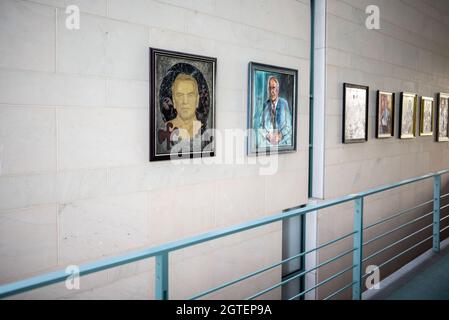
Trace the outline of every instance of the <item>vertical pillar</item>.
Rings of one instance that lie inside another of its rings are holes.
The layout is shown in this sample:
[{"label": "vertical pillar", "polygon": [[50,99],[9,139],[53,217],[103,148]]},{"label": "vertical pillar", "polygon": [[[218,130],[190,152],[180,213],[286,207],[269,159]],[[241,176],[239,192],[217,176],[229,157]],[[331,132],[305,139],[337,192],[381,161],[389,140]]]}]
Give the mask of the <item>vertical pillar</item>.
[{"label": "vertical pillar", "polygon": [[441,175],[436,175],[434,178],[434,196],[433,223],[433,251],[435,252],[439,252],[440,250],[440,199],[441,193],[440,195],[441,185]]},{"label": "vertical pillar", "polygon": [[354,267],[353,272],[353,295],[352,293],[353,300],[361,300],[362,294],[362,273],[363,241],[363,204],[364,200],[362,196],[354,201],[354,241],[353,264]]},{"label": "vertical pillar", "polygon": [[313,30],[311,49],[312,54],[311,61],[310,89],[310,120],[309,133],[310,137],[309,170],[309,197],[324,199],[324,179],[325,157],[325,139],[326,135],[325,128],[326,112],[325,114],[326,98],[326,12],[327,0],[313,0],[311,3],[313,10],[312,32]]},{"label": "vertical pillar", "polygon": [[156,256],[156,261],[155,284],[155,296],[156,300],[168,300],[168,251]]}]

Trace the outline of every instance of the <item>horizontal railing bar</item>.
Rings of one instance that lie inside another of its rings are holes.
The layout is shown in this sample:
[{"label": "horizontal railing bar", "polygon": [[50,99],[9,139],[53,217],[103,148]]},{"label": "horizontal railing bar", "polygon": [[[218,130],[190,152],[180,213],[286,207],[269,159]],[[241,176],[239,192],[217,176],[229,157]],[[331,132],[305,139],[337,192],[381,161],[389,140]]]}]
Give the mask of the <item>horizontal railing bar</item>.
[{"label": "horizontal railing bar", "polygon": [[302,272],[290,278],[280,282],[251,296],[246,299],[247,300],[251,300],[260,296],[287,283],[308,273],[314,270],[316,270],[345,256],[351,253],[356,250],[353,248],[349,250],[340,254],[335,257],[320,264],[308,270]]},{"label": "horizontal railing bar", "polygon": [[444,169],[446,170],[439,171],[434,174],[436,175],[442,175],[448,173],[449,173],[449,169]]},{"label": "horizontal railing bar", "polygon": [[[372,189],[368,191],[357,194],[364,197],[383,192],[388,190],[407,185],[411,183],[412,183],[424,180],[434,177],[435,175],[442,174],[440,173],[430,173],[432,174],[428,174],[418,177],[404,180],[398,183],[384,186]],[[449,170],[446,171],[449,172]]]},{"label": "horizontal railing bar", "polygon": [[433,226],[433,222],[432,224],[425,226],[427,227],[422,228],[415,232],[397,241],[378,251],[374,253],[362,260],[362,262],[365,262],[370,259],[385,251],[402,242],[410,238],[423,231],[432,226]]},{"label": "horizontal railing bar", "polygon": [[[433,235],[432,235],[421,241],[409,248],[397,255],[391,258],[385,262],[378,266],[379,269],[399,257],[411,250],[415,248],[429,240],[433,238]],[[370,274],[366,274],[362,276],[362,279],[369,275]]]},{"label": "horizontal railing bar", "polygon": [[446,194],[441,196],[440,195],[440,199],[444,199],[445,197],[449,196],[449,193]]},{"label": "horizontal railing bar", "polygon": [[442,210],[448,207],[449,207],[449,204],[448,204],[446,205],[445,205],[441,207],[440,206],[440,210]]},{"label": "horizontal railing bar", "polygon": [[66,280],[70,275],[63,271],[56,271],[43,275],[34,277],[8,284],[0,285],[0,298],[3,298],[38,288],[56,283]]},{"label": "horizontal railing bar", "polygon": [[433,212],[430,212],[418,218],[414,219],[391,230],[373,238],[363,244],[365,246],[384,237],[397,231],[407,226],[417,222],[431,215],[433,215]]},{"label": "horizontal railing bar", "polygon": [[449,215],[446,216],[440,219],[440,223],[441,222],[449,218]]},{"label": "horizontal railing bar", "polygon": [[[178,250],[234,234],[256,228],[279,221],[285,220],[311,212],[350,201],[356,198],[355,194],[337,199],[326,201],[320,204],[316,204],[301,208],[291,210],[287,212],[264,218],[251,222],[246,223],[216,231],[206,233],[196,236],[172,242],[158,246],[133,252],[113,258],[106,259],[85,265],[81,265],[79,275],[81,276],[126,264],[149,258],[165,253]],[[63,270],[57,271],[0,286],[0,298],[63,281],[70,275]]]},{"label": "horizontal railing bar", "polygon": [[444,228],[440,230],[440,234],[441,233],[447,230],[448,228],[449,230],[449,226],[448,226],[444,227]]},{"label": "horizontal railing bar", "polygon": [[[136,251],[116,257],[102,260],[80,266],[79,275],[81,276],[127,264],[185,248],[245,231],[256,228],[276,222],[286,220],[298,216],[348,202],[359,198],[364,197],[420,181],[431,178],[438,175],[449,173],[449,169],[434,173],[431,173],[392,184],[376,188],[363,192],[349,195],[336,199],[324,201],[318,204],[314,204],[301,208],[295,209],[268,217],[220,230],[210,232],[146,249]],[[34,277],[11,283],[0,286],[0,298],[63,281],[69,276],[64,270],[59,270]]]},{"label": "horizontal railing bar", "polygon": [[334,297],[336,296],[345,290],[351,287],[356,283],[357,283],[357,281],[353,281],[353,282],[345,286],[332,294],[322,300],[324,301],[329,300]]},{"label": "horizontal railing bar", "polygon": [[425,205],[433,203],[433,199],[428,201],[411,208],[405,209],[400,211],[396,214],[392,216],[377,222],[367,226],[362,230],[366,230],[369,229],[373,227],[381,224],[394,219],[405,214],[410,212],[418,208],[425,206]]},{"label": "horizontal railing bar", "polygon": [[291,300],[292,300],[301,296],[323,285],[329,282],[345,273],[354,268],[355,268],[355,265],[353,265],[337,273],[316,285],[294,296],[288,299]]},{"label": "horizontal railing bar", "polygon": [[[11,283],[2,285],[0,287],[0,298],[2,298],[38,288],[46,286],[66,280],[66,279],[73,274],[65,272],[65,270],[59,270]],[[149,249],[147,250],[137,251],[117,257],[102,260],[80,266],[78,275],[82,276],[119,266],[128,263],[139,261],[143,259],[153,257],[154,255],[154,249]]]},{"label": "horizontal railing bar", "polygon": [[265,272],[278,266],[291,261],[299,258],[306,255],[319,250],[325,247],[335,243],[351,236],[357,232],[353,232],[346,235],[336,239],[323,244],[313,249],[303,252],[267,267],[261,269],[257,271],[221,285],[208,290],[191,297],[187,300],[194,300],[207,295],[214,292],[242,281],[259,274]]}]

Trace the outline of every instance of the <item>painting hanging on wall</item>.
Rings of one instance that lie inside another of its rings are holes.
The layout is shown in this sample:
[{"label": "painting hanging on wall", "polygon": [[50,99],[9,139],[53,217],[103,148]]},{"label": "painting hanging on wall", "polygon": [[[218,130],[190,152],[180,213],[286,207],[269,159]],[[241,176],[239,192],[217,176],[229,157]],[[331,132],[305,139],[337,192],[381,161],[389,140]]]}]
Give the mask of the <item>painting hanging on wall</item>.
[{"label": "painting hanging on wall", "polygon": [[342,135],[344,144],[353,143],[366,142],[368,139],[368,111],[369,91],[369,87],[360,85],[346,83],[344,84],[343,103],[343,131]]},{"label": "painting hanging on wall", "polygon": [[377,101],[376,124],[377,122],[376,131],[376,135],[377,139],[390,138],[394,136],[394,114],[395,98],[393,93],[389,92],[378,91],[377,96]]},{"label": "painting hanging on wall", "polygon": [[214,156],[215,150],[214,132],[215,128],[215,102],[216,58],[206,57],[151,48],[150,49],[150,161],[192,158],[197,157]]},{"label": "painting hanging on wall", "polygon": [[433,126],[434,128],[433,121],[434,115],[433,110],[434,98],[428,97],[422,97],[421,99],[420,118],[420,136],[432,136],[433,134]]},{"label": "painting hanging on wall", "polygon": [[449,115],[449,94],[443,93],[439,93],[437,107],[438,105],[437,115],[436,138],[438,142],[449,142],[449,129],[448,125]]},{"label": "painting hanging on wall", "polygon": [[251,62],[249,63],[248,110],[248,154],[253,155],[294,152],[296,149],[297,98],[298,74],[297,70]]},{"label": "painting hanging on wall", "polygon": [[400,139],[411,139],[415,138],[416,124],[417,97],[417,94],[412,93],[401,92],[400,115],[400,121],[399,128],[400,126],[399,135]]}]

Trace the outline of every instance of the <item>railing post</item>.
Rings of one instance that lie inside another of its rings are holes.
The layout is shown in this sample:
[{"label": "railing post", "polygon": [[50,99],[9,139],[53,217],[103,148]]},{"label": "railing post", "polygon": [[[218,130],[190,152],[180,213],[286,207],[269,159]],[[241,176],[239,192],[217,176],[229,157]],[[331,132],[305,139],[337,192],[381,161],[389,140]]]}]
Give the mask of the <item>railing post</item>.
[{"label": "railing post", "polygon": [[440,250],[440,199],[441,193],[440,195],[441,185],[441,175],[435,175],[434,178],[434,199],[433,222],[433,251],[438,253]]},{"label": "railing post", "polygon": [[363,206],[364,198],[360,197],[354,200],[354,241],[353,264],[354,267],[353,272],[353,289],[352,296],[353,300],[361,300],[362,296],[362,273],[363,241]]},{"label": "railing post", "polygon": [[155,300],[168,300],[168,252],[165,252],[156,256],[156,262],[155,283]]}]

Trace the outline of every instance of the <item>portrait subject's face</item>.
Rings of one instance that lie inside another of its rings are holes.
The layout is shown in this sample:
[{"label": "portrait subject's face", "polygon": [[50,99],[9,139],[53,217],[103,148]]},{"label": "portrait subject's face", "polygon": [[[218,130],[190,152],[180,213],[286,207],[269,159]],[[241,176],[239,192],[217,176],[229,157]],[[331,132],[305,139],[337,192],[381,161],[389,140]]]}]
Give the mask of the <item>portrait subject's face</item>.
[{"label": "portrait subject's face", "polygon": [[173,86],[173,94],[174,106],[178,113],[178,116],[185,121],[188,120],[195,120],[195,112],[198,105],[199,98],[198,89],[196,82],[192,79],[177,79]]},{"label": "portrait subject's face", "polygon": [[273,79],[271,79],[269,85],[270,100],[273,102],[274,102],[278,99],[279,93],[279,86],[277,82]]}]

